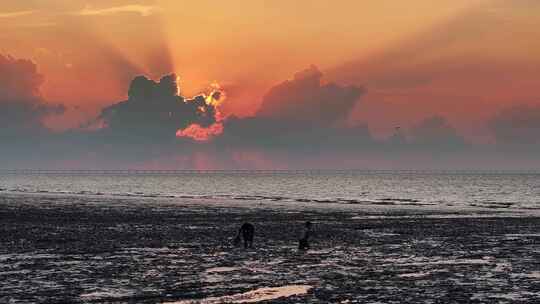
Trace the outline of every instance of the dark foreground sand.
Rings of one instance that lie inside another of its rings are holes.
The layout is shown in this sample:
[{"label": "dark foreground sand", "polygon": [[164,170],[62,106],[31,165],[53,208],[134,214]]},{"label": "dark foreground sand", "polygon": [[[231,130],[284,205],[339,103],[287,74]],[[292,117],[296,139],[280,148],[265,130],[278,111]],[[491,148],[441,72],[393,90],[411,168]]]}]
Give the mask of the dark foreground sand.
[{"label": "dark foreground sand", "polygon": [[[95,198],[82,196],[46,196],[1,194],[0,199],[0,303],[160,303],[164,302],[197,303],[182,300],[207,299],[200,303],[248,302],[266,298],[278,303],[540,303],[540,217],[439,217],[417,215],[413,217],[393,217],[404,213],[397,210],[388,217],[372,218],[360,211],[342,210],[225,207],[217,205],[182,204],[148,199]],[[238,227],[245,220],[256,224],[256,249],[247,251],[229,245]],[[312,250],[306,254],[296,253],[297,239],[301,223],[307,220],[315,223],[315,238]],[[251,291],[268,287],[284,287],[280,289],[261,289],[257,294]]]}]

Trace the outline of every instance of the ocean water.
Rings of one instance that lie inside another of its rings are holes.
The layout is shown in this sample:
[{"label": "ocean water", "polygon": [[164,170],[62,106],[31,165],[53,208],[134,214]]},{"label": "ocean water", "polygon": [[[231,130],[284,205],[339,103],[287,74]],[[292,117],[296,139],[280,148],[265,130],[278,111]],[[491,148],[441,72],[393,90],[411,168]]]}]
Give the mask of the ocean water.
[{"label": "ocean water", "polygon": [[232,201],[298,203],[342,204],[355,205],[448,207],[454,208],[465,207],[483,208],[487,210],[519,210],[526,215],[528,211],[540,210],[540,174],[447,173],[427,172],[422,173],[400,172],[368,173],[356,171],[322,172],[292,172],[231,172],[164,174],[0,174],[0,191],[14,193],[44,193],[141,197],[153,197],[226,200]]}]

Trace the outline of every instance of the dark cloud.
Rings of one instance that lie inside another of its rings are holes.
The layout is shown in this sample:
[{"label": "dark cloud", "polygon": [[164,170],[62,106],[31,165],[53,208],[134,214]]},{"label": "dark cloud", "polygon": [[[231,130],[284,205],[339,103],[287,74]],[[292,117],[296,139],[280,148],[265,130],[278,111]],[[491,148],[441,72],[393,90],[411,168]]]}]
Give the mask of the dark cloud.
[{"label": "dark cloud", "polygon": [[[313,66],[296,74],[293,80],[286,81],[271,88],[264,98],[261,108],[254,117],[244,118],[231,117],[224,120],[220,117],[218,106],[212,102],[222,99],[221,91],[215,91],[208,95],[200,95],[188,100],[180,95],[176,75],[169,75],[156,82],[143,76],[136,77],[131,83],[128,94],[128,100],[113,105],[104,109],[96,122],[102,124],[101,134],[113,136],[122,140],[136,138],[140,141],[166,142],[183,140],[174,136],[191,134],[192,139],[206,141],[214,137],[214,145],[224,147],[238,146],[247,147],[270,147],[288,149],[299,149],[333,147],[347,145],[361,141],[372,140],[366,125],[351,129],[345,126],[346,118],[364,91],[359,87],[344,87],[334,84],[321,84],[322,73]],[[176,132],[182,129],[186,132]]]},{"label": "dark cloud", "polygon": [[[172,74],[163,77],[157,82],[142,76],[136,77],[131,83],[128,93],[128,100],[109,106],[102,111],[96,122],[104,124],[102,132],[116,135],[150,140],[169,139],[174,139],[178,130],[196,124],[202,127],[207,127],[215,123],[218,118],[218,111],[216,105],[209,101],[207,96],[201,95],[188,99],[180,95],[176,75]],[[217,92],[213,92],[210,98],[217,101],[222,96]]]},{"label": "dark cloud", "polygon": [[306,124],[312,124],[328,126],[336,123],[345,120],[360,97],[364,92],[363,88],[352,86],[340,86],[334,83],[324,84],[321,83],[322,74],[314,65],[306,69],[295,74],[293,80],[288,80],[271,88],[264,97],[260,108],[256,114],[257,117],[272,118],[276,118],[282,120],[300,122]]},{"label": "dark cloud", "polygon": [[[294,78],[279,84],[269,90],[255,116],[245,118],[231,117],[221,120],[216,106],[209,102],[204,94],[191,99],[186,99],[180,95],[176,75],[164,76],[158,83],[141,75],[133,80],[128,93],[129,99],[104,109],[98,119],[105,127],[97,133],[105,141],[109,142],[125,151],[122,146],[131,142],[136,144],[128,149],[130,154],[136,153],[138,143],[156,143],[155,147],[144,146],[145,157],[171,155],[180,151],[185,157],[205,151],[206,157],[212,158],[207,149],[224,153],[219,159],[226,159],[225,154],[238,155],[239,151],[251,151],[252,155],[279,155],[282,160],[285,152],[292,158],[312,157],[335,153],[347,153],[359,156],[364,152],[396,155],[404,151],[456,151],[465,147],[465,141],[442,116],[431,117],[421,122],[408,132],[409,139],[380,141],[373,138],[367,125],[348,126],[346,121],[351,111],[363,93],[360,87],[346,87],[335,84],[325,84],[321,83],[322,73],[313,66],[296,74]],[[188,129],[193,125],[198,125],[196,136],[202,129],[211,130],[219,123],[219,134],[201,143],[174,137],[178,130]],[[220,99],[220,92],[213,92],[213,99]]]},{"label": "dark cloud", "polygon": [[35,64],[28,60],[16,59],[12,57],[0,55],[0,135],[9,136],[31,135],[32,136],[47,131],[43,124],[43,119],[48,115],[61,113],[65,110],[63,106],[54,106],[46,104],[40,94],[40,87],[44,80],[43,76],[38,73]]},{"label": "dark cloud", "polygon": [[500,145],[525,146],[540,146],[540,105],[519,105],[510,108],[504,109],[493,118],[489,124],[497,142]]},{"label": "dark cloud", "polygon": [[263,98],[260,108],[253,117],[243,118],[231,117],[225,121],[223,136],[218,139],[219,144],[226,146],[233,146],[268,148],[299,151],[316,153],[321,150],[336,149],[342,149],[364,143],[373,141],[366,125],[353,128],[346,126],[346,119],[364,91],[362,88],[353,86],[341,86],[333,83],[323,84],[321,80],[323,75],[314,65],[295,74],[293,79],[285,81],[271,88]]}]

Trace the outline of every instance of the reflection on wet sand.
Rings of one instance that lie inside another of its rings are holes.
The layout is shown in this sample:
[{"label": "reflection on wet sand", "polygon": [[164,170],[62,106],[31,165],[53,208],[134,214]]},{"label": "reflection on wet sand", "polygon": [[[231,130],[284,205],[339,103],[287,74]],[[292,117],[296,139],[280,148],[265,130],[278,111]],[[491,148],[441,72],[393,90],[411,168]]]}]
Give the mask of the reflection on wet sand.
[{"label": "reflection on wet sand", "polygon": [[308,285],[287,285],[289,286],[275,287],[265,287],[243,293],[219,297],[213,297],[197,300],[188,300],[172,302],[164,302],[170,304],[207,304],[230,303],[253,303],[290,297],[293,296],[306,294],[312,287]]}]

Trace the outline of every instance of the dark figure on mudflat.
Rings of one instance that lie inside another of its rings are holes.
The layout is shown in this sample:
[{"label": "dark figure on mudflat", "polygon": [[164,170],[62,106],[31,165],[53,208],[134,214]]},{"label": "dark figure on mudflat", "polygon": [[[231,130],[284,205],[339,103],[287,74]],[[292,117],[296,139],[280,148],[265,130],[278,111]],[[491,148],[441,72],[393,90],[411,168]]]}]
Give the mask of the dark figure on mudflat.
[{"label": "dark figure on mudflat", "polygon": [[299,241],[299,250],[304,251],[308,250],[310,247],[309,239],[312,231],[311,229],[312,227],[312,223],[308,221],[308,222],[305,223],[304,230],[301,237]]},{"label": "dark figure on mudflat", "polygon": [[250,223],[244,223],[240,228],[234,242],[236,247],[240,242],[242,238],[244,242],[244,248],[252,248],[253,246],[254,230],[255,230],[254,226]]}]

